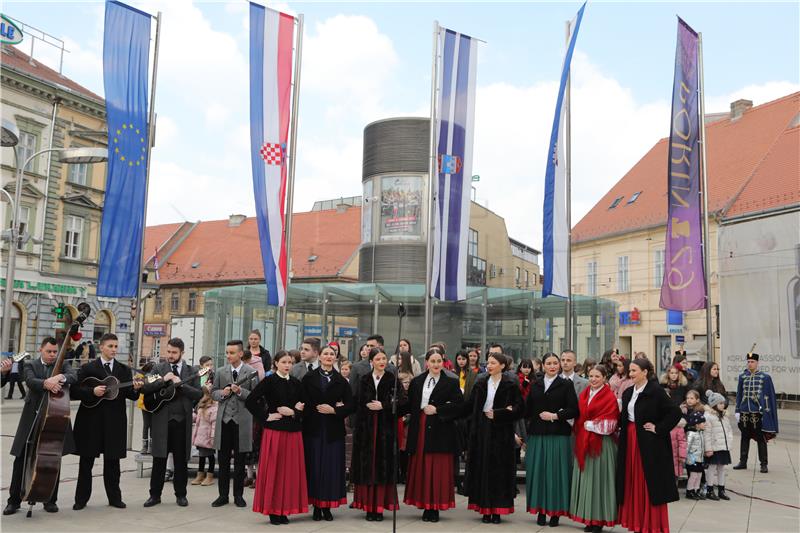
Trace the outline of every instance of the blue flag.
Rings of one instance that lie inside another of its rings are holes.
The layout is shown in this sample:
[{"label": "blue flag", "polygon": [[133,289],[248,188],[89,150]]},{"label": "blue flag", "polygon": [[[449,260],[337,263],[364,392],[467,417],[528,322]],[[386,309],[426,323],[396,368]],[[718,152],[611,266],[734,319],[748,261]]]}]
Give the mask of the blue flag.
[{"label": "blue flag", "polygon": [[106,2],[103,59],[109,154],[107,169],[106,190],[102,220],[97,295],[111,297],[135,297],[140,273],[146,192],[146,180],[148,133],[148,72],[151,16],[119,2],[110,1]]}]

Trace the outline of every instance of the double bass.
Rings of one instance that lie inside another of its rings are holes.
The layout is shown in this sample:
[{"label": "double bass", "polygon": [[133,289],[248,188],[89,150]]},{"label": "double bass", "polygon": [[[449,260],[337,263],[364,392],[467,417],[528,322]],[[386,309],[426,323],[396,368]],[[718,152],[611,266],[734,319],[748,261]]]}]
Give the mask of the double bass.
[{"label": "double bass", "polygon": [[[36,412],[36,416],[26,442],[23,478],[24,496],[23,501],[27,501],[31,506],[36,502],[48,502],[54,491],[59,478],[65,434],[70,426],[70,400],[68,388],[63,388],[57,393],[49,392],[44,395]],[[81,336],[79,330],[92,311],[90,306],[84,302],[78,305],[79,316],[72,322],[57,355],[51,375],[60,375],[70,340],[79,340]],[[31,516],[30,508],[27,515]]]}]

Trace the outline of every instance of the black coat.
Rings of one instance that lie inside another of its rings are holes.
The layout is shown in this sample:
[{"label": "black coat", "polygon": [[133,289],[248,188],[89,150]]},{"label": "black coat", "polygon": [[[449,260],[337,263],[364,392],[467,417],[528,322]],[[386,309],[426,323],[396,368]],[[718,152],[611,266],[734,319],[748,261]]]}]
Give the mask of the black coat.
[{"label": "black coat", "polygon": [[494,420],[488,420],[482,410],[488,393],[488,379],[478,379],[473,388],[470,402],[464,408],[471,416],[465,488],[470,503],[484,509],[513,507],[516,485],[516,461],[514,431],[515,421],[523,416],[524,406],[516,377],[503,375],[495,395],[493,404]]},{"label": "black coat", "polygon": [[[26,443],[42,399],[49,392],[45,390],[43,384],[48,375],[48,370],[40,358],[32,361],[25,361],[21,372],[28,389],[14,439],[11,447],[10,454],[16,457],[24,456]],[[63,456],[72,453],[74,449],[74,443],[71,426],[68,421],[62,453]],[[63,366],[62,373],[67,380],[61,387],[68,389],[75,385],[77,376],[74,370],[69,366]]]},{"label": "black coat", "polygon": [[[270,372],[272,365],[272,360],[270,352],[266,349],[263,346],[259,345],[259,353],[253,355],[258,355],[261,359],[265,372]],[[245,352],[251,351],[249,345],[245,347]]]},{"label": "black coat", "polygon": [[[77,455],[97,457],[102,453],[105,458],[126,458],[127,430],[126,399],[136,401],[140,393],[130,386],[120,390],[116,400],[103,400],[94,407],[90,408],[82,404],[79,408],[75,419],[74,434]],[[72,399],[85,400],[96,399],[92,386],[83,386],[82,382],[88,377],[93,377],[101,380],[108,376],[100,357],[83,365],[78,371],[77,384],[71,390]],[[115,360],[112,369],[112,375],[122,383],[126,383],[132,381],[132,371],[127,365]]]},{"label": "black coat", "polygon": [[[675,479],[670,432],[677,424],[681,417],[681,411],[670,399],[660,385],[654,380],[650,380],[637,398],[634,409],[637,440],[647,487],[652,505],[659,505],[679,500]],[[633,395],[634,385],[625,390],[622,396],[622,405],[619,422],[620,434],[618,445],[617,474],[617,500],[619,504],[623,503],[625,487],[628,416],[628,405]],[[648,422],[655,423],[656,434],[643,429],[643,425]]]},{"label": "black coat", "polygon": [[[572,427],[568,422],[568,420],[577,418],[579,414],[578,401],[572,381],[557,376],[545,393],[544,386],[544,379],[538,380],[532,384],[527,398],[526,409],[527,430],[530,435],[558,435],[569,436],[572,432]],[[552,422],[542,420],[539,415],[543,412],[553,412],[558,414],[558,420]]]},{"label": "black coat", "polygon": [[[447,376],[442,372],[429,398],[429,405],[437,407],[437,414],[426,416],[424,450],[425,453],[459,453],[459,446],[455,419],[461,414],[463,401],[458,379]],[[413,379],[410,384],[408,392],[408,401],[403,411],[410,413],[406,451],[409,455],[419,451],[417,447],[422,412],[419,407],[422,399],[423,390],[429,378],[429,372],[426,371]]]},{"label": "black coat", "polygon": [[[393,481],[392,475],[395,463],[393,456],[393,449],[396,437],[397,427],[396,417],[392,413],[392,401],[395,385],[395,376],[387,371],[380,380],[376,390],[371,372],[361,377],[356,400],[356,420],[353,435],[353,446],[351,468],[351,480],[354,484],[365,485],[385,484]],[[369,410],[366,405],[376,399],[381,402],[383,409],[378,411]],[[398,393],[399,409],[403,410],[406,400],[405,392],[401,387]]]},{"label": "black coat", "polygon": [[[346,437],[345,420],[353,411],[355,407],[351,389],[349,384],[336,369],[332,371],[331,378],[324,391],[322,383],[323,378],[320,367],[305,375],[302,381],[305,400],[305,405],[303,415],[303,429],[304,437],[317,437],[324,426],[328,442],[342,440]],[[335,414],[330,415],[318,413],[316,407],[321,404],[328,404],[334,408]],[[342,406],[335,405],[342,402]]]},{"label": "black coat", "polygon": [[[253,419],[261,424],[265,429],[294,432],[302,431],[302,418],[305,412],[294,409],[298,402],[304,403],[304,392],[302,383],[290,375],[288,379],[280,377],[276,372],[262,379],[250,393],[245,403],[246,408],[252,413]],[[282,406],[295,410],[293,416],[267,422],[268,415],[276,412]]]},{"label": "black coat", "polygon": [[686,395],[688,390],[688,386],[680,385],[672,389],[667,385],[661,384],[662,387],[670,398],[673,404],[680,406],[685,400]]}]

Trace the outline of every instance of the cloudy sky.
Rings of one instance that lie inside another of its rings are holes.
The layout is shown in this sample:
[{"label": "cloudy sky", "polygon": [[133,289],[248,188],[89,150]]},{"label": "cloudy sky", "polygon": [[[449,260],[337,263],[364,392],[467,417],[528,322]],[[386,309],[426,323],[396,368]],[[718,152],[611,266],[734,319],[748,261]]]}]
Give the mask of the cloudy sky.
[{"label": "cloudy sky", "polygon": [[[564,47],[565,21],[572,18],[581,4],[566,2],[310,2],[266,3],[274,8],[306,15],[301,85],[295,212],[309,210],[315,200],[361,194],[362,128],[371,121],[393,116],[429,115],[432,21],[482,39],[478,64],[474,172],[482,177],[477,186],[477,200],[507,219],[510,236],[541,249],[541,217],[546,150]],[[725,111],[736,98],[748,98],[759,104],[800,89],[800,9],[797,2],[593,2],[587,7],[573,62],[572,114],[573,136],[573,215],[576,222],[668,129],[677,14],[703,34],[707,112]],[[156,0],[128,2],[149,13],[163,12],[163,23],[156,103],[158,127],[152,167],[147,224],[224,218],[233,213],[254,214],[249,156],[248,93],[248,10],[246,1]],[[69,51],[64,61],[64,73],[102,96],[103,1],[4,1],[3,12],[64,40]],[[57,66],[55,50],[37,44],[36,59]]]}]

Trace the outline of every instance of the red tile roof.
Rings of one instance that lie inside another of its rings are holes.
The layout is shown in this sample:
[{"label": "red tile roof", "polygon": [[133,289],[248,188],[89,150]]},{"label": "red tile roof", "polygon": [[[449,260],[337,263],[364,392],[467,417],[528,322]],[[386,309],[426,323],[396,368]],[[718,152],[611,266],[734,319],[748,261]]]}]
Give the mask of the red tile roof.
[{"label": "red tile roof", "polygon": [[3,44],[0,59],[4,68],[6,67],[38,79],[46,83],[59,85],[78,93],[85,97],[95,100],[100,103],[104,103],[104,99],[98,95],[67,77],[50,68],[37,60],[31,60],[30,56],[26,54],[14,46]]},{"label": "red tile roof", "polygon": [[[172,223],[163,225],[151,226],[147,226],[145,234],[144,255],[147,260],[146,263],[153,258],[155,251],[165,245],[168,241],[182,225],[182,223]],[[163,256],[163,252],[159,254],[159,261]]]},{"label": "red tile roof", "polygon": [[[800,92],[748,109],[738,120],[724,119],[706,125],[709,193],[709,212],[723,212],[728,205],[735,210],[738,196],[747,192],[748,184],[764,183],[766,178],[753,179],[762,172],[770,176],[777,168],[786,173],[780,178],[781,191],[776,199],[770,200],[773,206],[780,202],[791,202],[797,196],[783,190],[794,182],[796,194],[798,186],[797,157],[797,136],[787,131],[800,110]],[[573,228],[573,242],[580,242],[665,224],[667,216],[667,173],[668,139],[660,139],[606,194]],[[631,205],[626,202],[638,191],[641,195]],[[623,198],[614,209],[608,209],[619,196]]]},{"label": "red tile roof", "polygon": [[[173,253],[163,258],[159,254],[160,268],[160,284],[262,281],[264,277],[261,259],[256,218],[249,217],[238,226],[230,228],[228,220],[208,221],[199,222]],[[295,279],[302,278],[338,277],[339,273],[357,250],[360,244],[361,208],[352,207],[343,212],[333,210],[295,213],[293,218],[292,261]],[[145,241],[152,244],[174,233],[180,223],[147,227]],[[146,253],[149,258],[153,253],[150,245]],[[309,262],[308,257],[316,255],[316,260]]]}]

